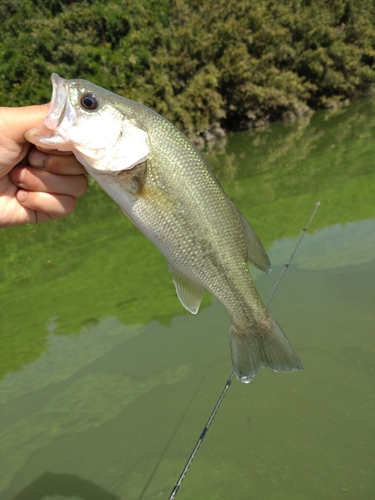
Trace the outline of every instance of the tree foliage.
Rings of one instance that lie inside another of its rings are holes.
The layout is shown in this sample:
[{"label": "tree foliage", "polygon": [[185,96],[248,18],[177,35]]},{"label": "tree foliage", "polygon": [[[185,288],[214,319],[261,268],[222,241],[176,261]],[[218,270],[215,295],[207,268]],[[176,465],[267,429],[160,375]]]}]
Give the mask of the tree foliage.
[{"label": "tree foliage", "polygon": [[49,101],[51,93],[49,77],[53,71],[66,78],[84,78],[154,108],[190,135],[219,122],[232,129],[255,125],[261,121],[296,117],[310,108],[329,107],[367,93],[375,86],[375,12],[372,0],[288,0],[239,0],[235,2],[224,0],[207,1],[193,0],[86,0],[77,2],[69,0],[3,0],[0,5],[0,105],[22,105]]}]

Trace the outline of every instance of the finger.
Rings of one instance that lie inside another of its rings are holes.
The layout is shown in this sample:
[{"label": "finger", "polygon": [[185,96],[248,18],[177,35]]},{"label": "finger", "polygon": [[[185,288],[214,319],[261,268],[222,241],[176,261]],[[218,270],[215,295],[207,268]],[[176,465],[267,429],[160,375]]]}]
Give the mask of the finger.
[{"label": "finger", "polygon": [[26,222],[37,223],[52,219],[62,218],[73,212],[76,206],[76,199],[72,196],[52,194],[50,193],[35,192],[19,190],[16,196],[19,203],[25,208],[35,212],[36,213],[28,213],[29,220]]},{"label": "finger", "polygon": [[31,167],[15,167],[10,173],[11,181],[19,187],[29,191],[50,193],[66,195],[76,197],[80,197],[86,192],[88,184],[86,176],[82,175],[61,175],[49,172],[48,171]]},{"label": "finger", "polygon": [[11,107],[0,107],[0,135],[1,143],[0,166],[0,176],[3,177],[18,163],[26,156],[30,148],[30,144],[26,142],[24,135],[29,128],[38,126],[47,113],[50,105],[31,106],[10,108]]},{"label": "finger", "polygon": [[1,110],[0,131],[6,130],[6,137],[13,142],[21,144],[25,142],[24,136],[25,132],[31,128],[38,126],[47,114],[49,108],[49,104],[42,105],[38,105],[21,107],[3,107]]},{"label": "finger", "polygon": [[84,168],[72,154],[48,154],[37,149],[33,149],[28,156],[28,160],[31,165],[38,168],[42,168],[54,173],[66,175],[86,174],[87,172]]},{"label": "finger", "polygon": [[46,147],[41,146],[43,145],[37,145],[36,148],[41,151],[46,153],[47,154],[66,155],[70,155],[73,153],[70,151],[61,151],[57,149],[53,149]]}]

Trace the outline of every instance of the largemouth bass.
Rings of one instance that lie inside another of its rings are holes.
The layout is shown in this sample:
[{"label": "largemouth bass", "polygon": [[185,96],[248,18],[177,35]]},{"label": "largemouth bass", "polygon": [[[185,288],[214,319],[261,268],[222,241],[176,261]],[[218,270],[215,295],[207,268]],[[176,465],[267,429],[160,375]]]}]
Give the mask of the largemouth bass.
[{"label": "largemouth bass", "polygon": [[196,147],[171,123],[145,106],[115,94],[84,80],[66,80],[52,74],[53,93],[49,111],[42,125],[26,134],[27,140],[37,145],[73,152],[89,173],[118,204],[127,217],[156,245],[168,261],[178,297],[185,308],[193,314],[197,314],[205,289],[213,294],[225,307],[231,318],[230,344],[235,375],[242,382],[249,382],[261,367],[269,367],[275,371],[290,372],[302,368],[301,362],[273,316],[262,302],[248,270],[247,262],[266,272],[270,269],[270,261],[256,233],[226,195],[205,159]]}]

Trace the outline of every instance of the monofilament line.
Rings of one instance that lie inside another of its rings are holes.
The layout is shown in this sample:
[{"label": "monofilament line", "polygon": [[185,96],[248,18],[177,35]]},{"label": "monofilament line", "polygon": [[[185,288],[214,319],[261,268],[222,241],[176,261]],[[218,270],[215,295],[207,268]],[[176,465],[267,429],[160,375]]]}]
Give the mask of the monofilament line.
[{"label": "monofilament line", "polygon": [[[234,372],[232,372],[226,383],[222,392],[217,401],[205,426],[179,477],[170,495],[168,500],[173,500],[178,492],[179,488],[187,473],[190,466],[193,461],[198,450],[225,396],[229,388],[234,377]],[[316,213],[316,212],[320,205],[320,202],[317,202],[311,216],[303,230],[296,244],[277,281],[276,282],[274,287],[266,304],[268,308],[278,288],[288,269],[293,258]]]},{"label": "monofilament line", "polygon": [[317,202],[309,220],[305,227],[304,227],[300,236],[288,260],[285,264],[283,269],[279,276],[278,280],[277,280],[271,293],[266,304],[267,308],[269,306],[288,268],[300,244],[310,225],[320,205],[320,202]]}]

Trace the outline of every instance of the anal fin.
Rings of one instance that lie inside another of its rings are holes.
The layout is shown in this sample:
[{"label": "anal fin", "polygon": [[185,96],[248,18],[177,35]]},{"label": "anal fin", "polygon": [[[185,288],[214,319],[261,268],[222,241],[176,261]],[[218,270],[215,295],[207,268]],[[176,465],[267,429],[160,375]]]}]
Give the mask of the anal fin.
[{"label": "anal fin", "polygon": [[176,289],[177,295],[182,304],[187,310],[193,314],[195,314],[198,312],[200,305],[205,290],[202,286],[197,285],[177,271],[170,265],[169,267],[173,277],[173,281]]}]

